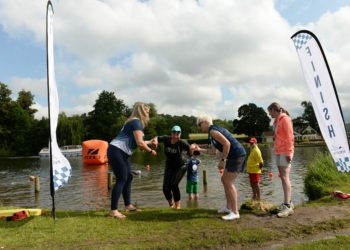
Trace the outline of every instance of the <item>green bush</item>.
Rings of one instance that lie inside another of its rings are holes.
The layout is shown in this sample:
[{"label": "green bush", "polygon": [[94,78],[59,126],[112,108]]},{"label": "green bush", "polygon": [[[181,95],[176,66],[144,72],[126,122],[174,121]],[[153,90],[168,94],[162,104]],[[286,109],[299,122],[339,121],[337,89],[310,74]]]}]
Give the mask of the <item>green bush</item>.
[{"label": "green bush", "polygon": [[305,194],[308,196],[310,200],[315,200],[330,195],[333,191],[338,190],[345,192],[350,192],[350,173],[342,173],[338,171],[333,160],[333,159],[329,153],[317,153],[315,158],[308,166],[308,172],[305,178],[304,183]]}]

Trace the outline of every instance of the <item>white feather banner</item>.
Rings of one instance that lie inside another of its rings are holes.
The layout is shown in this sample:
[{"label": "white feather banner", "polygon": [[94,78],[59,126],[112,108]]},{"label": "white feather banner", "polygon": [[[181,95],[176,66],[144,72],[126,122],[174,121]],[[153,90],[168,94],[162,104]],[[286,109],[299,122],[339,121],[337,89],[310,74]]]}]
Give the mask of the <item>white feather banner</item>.
[{"label": "white feather banner", "polygon": [[349,146],[344,121],[340,104],[330,69],[320,43],[315,35],[309,31],[305,30],[301,30],[291,37],[294,43],[299,58],[306,82],[309,88],[311,96],[311,100],[314,110],[321,132],[329,150],[336,164],[338,170],[342,172],[350,172],[350,157]]}]

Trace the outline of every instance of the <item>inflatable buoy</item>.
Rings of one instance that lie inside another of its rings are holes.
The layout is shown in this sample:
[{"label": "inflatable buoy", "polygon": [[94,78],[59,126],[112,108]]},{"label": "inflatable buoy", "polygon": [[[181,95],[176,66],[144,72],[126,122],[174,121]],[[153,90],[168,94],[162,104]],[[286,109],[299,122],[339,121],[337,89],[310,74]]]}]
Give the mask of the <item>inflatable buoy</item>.
[{"label": "inflatable buoy", "polygon": [[103,164],[108,162],[107,154],[108,142],[101,140],[87,140],[89,141],[84,141],[82,144],[82,156],[84,164],[94,164],[92,165],[99,164],[97,165]]},{"label": "inflatable buoy", "polygon": [[269,178],[271,181],[273,177],[273,173],[271,171],[269,174]]},{"label": "inflatable buoy", "polygon": [[150,165],[146,165],[146,171],[149,172],[150,170]]}]

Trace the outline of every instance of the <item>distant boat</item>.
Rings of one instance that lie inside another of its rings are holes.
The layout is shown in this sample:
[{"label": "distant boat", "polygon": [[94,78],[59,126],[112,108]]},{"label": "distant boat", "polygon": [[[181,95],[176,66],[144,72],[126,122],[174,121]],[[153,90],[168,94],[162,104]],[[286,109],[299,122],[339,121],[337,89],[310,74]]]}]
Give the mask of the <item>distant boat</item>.
[{"label": "distant boat", "polygon": [[[65,157],[81,157],[82,155],[82,146],[80,145],[66,145],[61,147],[60,148],[60,149],[62,153]],[[39,153],[39,157],[46,158],[44,157],[49,157],[50,153],[49,149],[47,148],[42,148]]]}]

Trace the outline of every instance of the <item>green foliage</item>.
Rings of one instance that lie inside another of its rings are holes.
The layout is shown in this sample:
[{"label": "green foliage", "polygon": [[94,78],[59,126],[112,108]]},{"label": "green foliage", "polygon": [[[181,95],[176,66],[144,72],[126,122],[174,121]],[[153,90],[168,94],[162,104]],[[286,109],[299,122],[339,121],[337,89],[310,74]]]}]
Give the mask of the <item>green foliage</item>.
[{"label": "green foliage", "polygon": [[117,120],[121,118],[123,119],[129,111],[127,107],[122,100],[117,99],[114,92],[102,91],[98,97],[94,105],[94,110],[88,113],[88,115],[84,121],[84,126],[85,124],[87,130],[86,139],[99,139],[103,140],[108,141],[116,135],[117,131],[115,131],[113,125],[120,123],[121,122]]},{"label": "green foliage", "polygon": [[214,120],[213,123],[219,126],[226,128],[228,131],[233,132],[233,121],[229,120]]},{"label": "green foliage", "polygon": [[[0,156],[14,156],[37,155],[41,148],[48,146],[49,136],[49,122],[47,118],[43,118],[39,121],[33,117],[37,110],[32,108],[34,101],[34,97],[30,91],[23,90],[19,91],[17,100],[15,101],[10,98],[12,93],[6,84],[0,82]],[[58,118],[57,137],[59,146],[75,144],[81,144],[82,141],[92,139],[99,139],[109,141],[116,136],[131,113],[131,109],[124,104],[124,101],[117,98],[114,92],[102,91],[99,95],[91,111],[81,115],[76,115],[69,117],[64,113],[60,113]],[[173,116],[165,114],[158,114],[156,106],[152,103],[148,103],[151,108],[149,125],[145,128],[145,139],[149,139],[157,135],[170,135],[172,126],[179,125],[182,129],[182,138],[188,139],[190,134],[200,132],[196,124],[196,117],[184,115],[180,116]],[[261,108],[257,108],[255,104],[245,105],[252,111],[254,118],[258,117],[257,124],[261,122],[263,118],[260,113],[266,114]],[[229,120],[215,120],[214,123],[227,129],[233,132],[232,122]],[[241,107],[240,113],[243,118],[239,121],[241,126],[246,126],[242,123],[248,117],[253,115],[246,113],[245,107]],[[194,142],[199,143],[207,143],[207,136]],[[259,133],[259,127],[253,127],[254,133]]]},{"label": "green foliage", "polygon": [[310,200],[314,200],[319,199],[325,196],[329,196],[333,191],[340,189],[344,192],[350,192],[350,177],[349,173],[342,173],[338,171],[332,158],[329,153],[320,153],[315,156],[315,158],[308,166],[308,171],[304,181],[305,191]]},{"label": "green foliage", "polygon": [[146,129],[145,130],[145,134],[151,133],[149,134],[154,135],[169,135],[171,132],[171,128],[175,125],[176,125],[180,126],[182,130],[181,137],[184,138],[188,138],[190,133],[193,133],[198,131],[198,130],[196,126],[196,118],[192,116],[189,116],[191,117],[185,115],[181,116],[174,116],[161,114],[151,118],[151,119],[150,123]]},{"label": "green foliage", "polygon": [[83,140],[84,133],[84,129],[83,120],[81,117],[76,115],[71,117],[67,117],[65,113],[60,113],[58,118],[57,135],[58,144],[61,146],[66,145],[80,145]]},{"label": "green foliage", "polygon": [[31,107],[34,103],[34,95],[32,95],[30,91],[21,90],[18,94],[17,102],[22,109],[33,119],[34,118],[34,114],[38,111],[36,109],[32,109]]},{"label": "green foliage", "polygon": [[234,129],[233,132],[239,134],[245,134],[249,136],[253,136],[258,137],[265,131],[269,130],[270,119],[264,109],[256,106],[256,104],[250,103],[241,106],[238,110],[238,119],[233,120],[233,125]]},{"label": "green foliage", "polygon": [[49,137],[49,122],[48,118],[43,117],[39,120],[34,120],[32,125],[28,133],[27,137],[29,142],[25,145],[30,145],[30,150],[27,155],[37,155],[40,150],[44,147],[48,147]]}]

